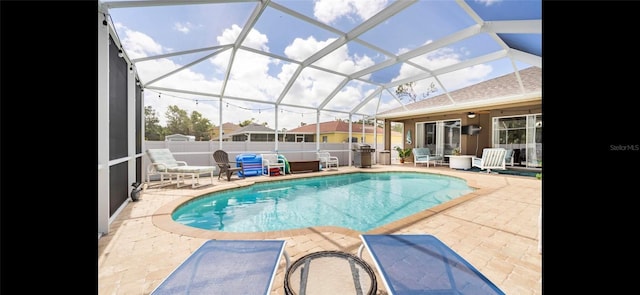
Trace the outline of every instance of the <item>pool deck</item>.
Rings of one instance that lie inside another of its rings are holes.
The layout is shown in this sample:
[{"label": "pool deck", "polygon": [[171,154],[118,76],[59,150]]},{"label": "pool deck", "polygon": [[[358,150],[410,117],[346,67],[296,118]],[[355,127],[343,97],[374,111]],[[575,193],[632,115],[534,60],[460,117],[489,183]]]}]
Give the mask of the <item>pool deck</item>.
[{"label": "pool deck", "polygon": [[[541,207],[542,203],[542,181],[529,177],[479,173],[454,170],[447,167],[428,167],[406,163],[394,165],[374,165],[370,168],[341,167],[337,170],[279,176],[257,176],[239,180],[234,174],[231,182],[215,178],[213,184],[194,189],[189,186],[178,188],[173,185],[158,188],[153,183],[142,192],[139,201],[127,204],[110,226],[110,233],[98,239],[98,294],[148,294],[183,261],[206,241],[210,239],[283,239],[287,241],[285,249],[293,262],[308,253],[326,250],[335,250],[356,254],[361,243],[359,232],[338,227],[319,227],[264,233],[222,233],[193,228],[176,223],[171,220],[170,214],[174,208],[183,202],[197,196],[221,190],[248,185],[255,182],[280,180],[358,171],[371,172],[400,171],[415,171],[454,176],[465,179],[476,191],[446,203],[368,232],[370,234],[432,234],[446,244],[469,262],[507,294],[542,294],[542,255],[539,249]],[[271,294],[284,294],[284,279],[285,259],[282,260],[274,282]],[[388,294],[378,276],[378,294]],[[362,258],[375,269],[370,257],[365,251]],[[201,177],[201,183],[209,184],[209,177]]]}]

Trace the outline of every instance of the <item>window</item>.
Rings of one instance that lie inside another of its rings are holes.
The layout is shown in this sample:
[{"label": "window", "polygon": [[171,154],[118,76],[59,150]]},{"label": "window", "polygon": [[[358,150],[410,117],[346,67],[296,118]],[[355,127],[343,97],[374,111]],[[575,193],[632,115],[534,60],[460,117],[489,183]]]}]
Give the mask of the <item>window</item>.
[{"label": "window", "polygon": [[327,143],[328,141],[328,136],[322,136],[322,141],[323,143]]},{"label": "window", "polygon": [[498,134],[498,144],[505,145],[518,145],[515,147],[520,148],[519,144],[524,144],[526,141],[526,117],[513,117],[511,118],[504,118],[498,119],[498,126],[497,130]]}]

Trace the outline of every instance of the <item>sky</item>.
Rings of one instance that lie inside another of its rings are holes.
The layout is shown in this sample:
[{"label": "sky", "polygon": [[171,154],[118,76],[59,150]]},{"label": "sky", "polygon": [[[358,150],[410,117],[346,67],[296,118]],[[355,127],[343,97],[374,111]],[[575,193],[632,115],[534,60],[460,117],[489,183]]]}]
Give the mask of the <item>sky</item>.
[{"label": "sky", "polygon": [[[122,46],[144,86],[145,106],[151,106],[156,112],[162,126],[166,124],[165,112],[168,106],[175,105],[189,113],[196,110],[217,126],[222,113],[222,122],[238,123],[250,119],[274,129],[292,129],[304,123],[316,123],[316,107],[331,110],[321,112],[320,122],[339,119],[347,120],[350,112],[356,113],[351,119],[356,121],[382,111],[398,107],[408,102],[394,97],[394,87],[380,87],[424,72],[425,68],[434,71],[504,49],[488,34],[478,34],[416,56],[404,63],[388,66],[346,82],[345,77],[430,43],[439,41],[476,23],[454,0],[418,1],[316,61],[298,73],[299,63],[339,39],[392,3],[385,0],[300,0],[280,1],[274,0],[255,23],[236,53],[230,70],[231,47],[239,36],[258,3],[250,2],[126,8],[110,8],[108,19],[113,23]],[[428,98],[506,74],[531,65],[506,57],[465,67],[433,78],[417,80],[415,88],[419,98]],[[466,1],[468,5],[486,20],[505,20],[504,11],[516,19],[541,19],[541,1],[492,0],[488,1]],[[523,37],[510,34],[512,40],[526,43],[532,37],[540,44],[541,34]],[[276,122],[275,104],[281,101]],[[289,81],[296,73],[300,76],[289,85]],[[288,11],[295,11],[302,19],[292,16]],[[190,53],[184,52],[195,49],[208,49]],[[179,89],[189,93],[174,92],[170,89]],[[223,86],[225,99],[220,103]],[[290,90],[281,95],[288,85]]]}]

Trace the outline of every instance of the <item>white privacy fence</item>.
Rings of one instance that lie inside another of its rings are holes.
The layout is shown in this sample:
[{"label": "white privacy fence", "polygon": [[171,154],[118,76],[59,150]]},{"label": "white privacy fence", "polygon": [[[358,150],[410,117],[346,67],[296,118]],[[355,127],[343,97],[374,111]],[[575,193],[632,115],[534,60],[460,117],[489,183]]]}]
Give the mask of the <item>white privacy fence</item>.
[{"label": "white privacy fence", "polygon": [[[145,149],[160,148],[168,148],[173,154],[177,161],[186,161],[189,165],[202,166],[214,166],[215,162],[212,156],[214,151],[221,149],[227,152],[231,161],[235,161],[236,156],[240,154],[250,154],[275,153],[282,154],[289,161],[299,161],[316,160],[316,153],[318,150],[330,152],[331,155],[338,157],[340,166],[351,166],[353,162],[352,147],[352,143],[319,143],[319,150],[316,142],[277,142],[277,151],[275,142],[222,142],[222,148],[219,141],[145,141]],[[372,164],[378,163],[378,159],[379,151],[383,151],[384,145],[379,143],[377,146],[372,145],[376,150],[371,159]],[[146,179],[147,172],[147,168],[150,162],[146,154],[142,157],[143,171],[143,179]]]}]

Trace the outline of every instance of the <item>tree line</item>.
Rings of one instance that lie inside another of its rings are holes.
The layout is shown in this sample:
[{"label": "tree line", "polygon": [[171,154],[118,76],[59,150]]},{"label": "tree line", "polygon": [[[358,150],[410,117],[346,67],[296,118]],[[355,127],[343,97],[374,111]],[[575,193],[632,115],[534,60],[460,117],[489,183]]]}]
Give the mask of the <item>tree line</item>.
[{"label": "tree line", "polygon": [[194,111],[189,114],[184,110],[174,105],[169,107],[165,113],[166,123],[165,127],[161,126],[157,112],[150,106],[145,106],[145,139],[153,141],[163,141],[166,135],[176,134],[191,135],[195,136],[195,139],[199,141],[207,141],[211,139],[210,131],[214,126],[209,119],[203,117],[201,113]]}]

